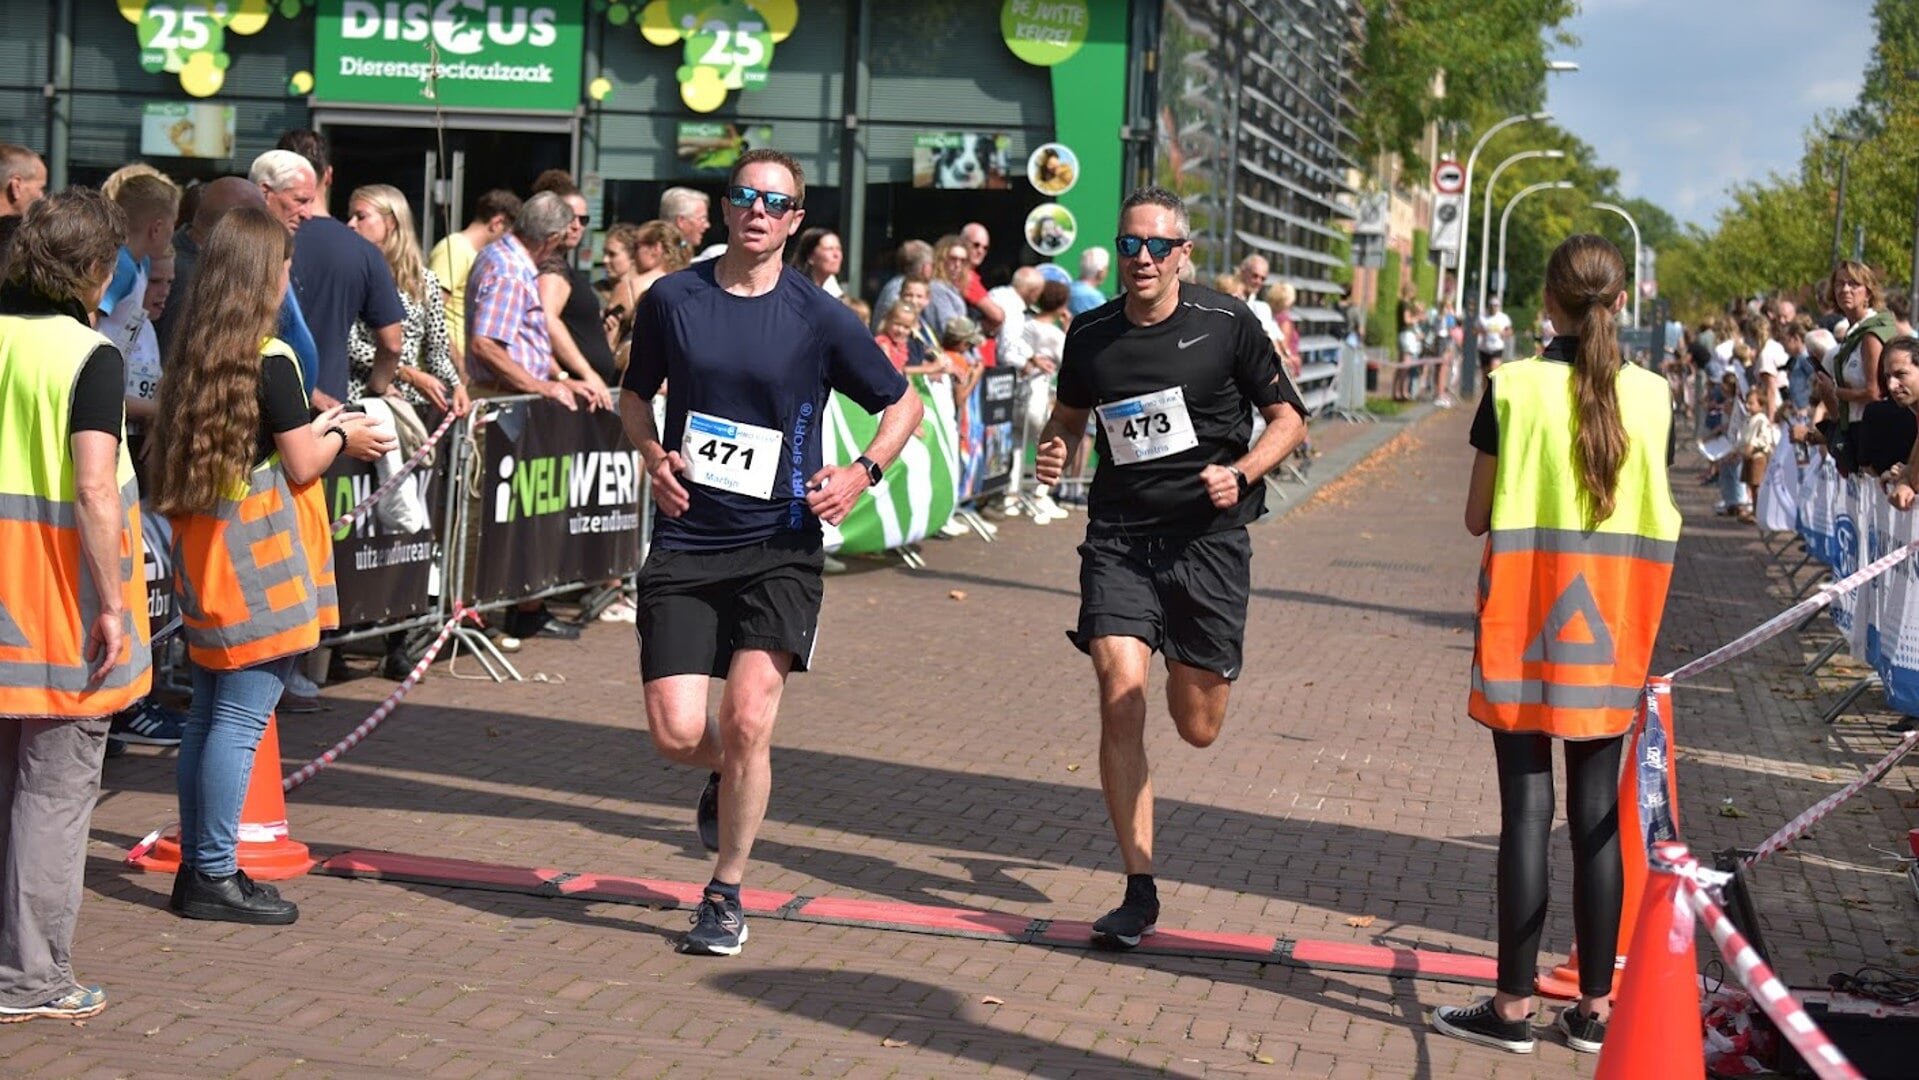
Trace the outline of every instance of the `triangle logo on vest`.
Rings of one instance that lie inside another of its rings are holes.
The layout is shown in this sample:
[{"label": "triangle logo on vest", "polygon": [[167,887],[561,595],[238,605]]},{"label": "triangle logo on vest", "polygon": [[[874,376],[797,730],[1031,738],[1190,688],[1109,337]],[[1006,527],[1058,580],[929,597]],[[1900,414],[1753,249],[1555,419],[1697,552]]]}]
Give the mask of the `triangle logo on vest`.
[{"label": "triangle logo on vest", "polygon": [[1582,572],[1574,576],[1548,612],[1542,629],[1522,655],[1522,662],[1578,665],[1613,665],[1616,661],[1615,641],[1601,614],[1595,598]]}]

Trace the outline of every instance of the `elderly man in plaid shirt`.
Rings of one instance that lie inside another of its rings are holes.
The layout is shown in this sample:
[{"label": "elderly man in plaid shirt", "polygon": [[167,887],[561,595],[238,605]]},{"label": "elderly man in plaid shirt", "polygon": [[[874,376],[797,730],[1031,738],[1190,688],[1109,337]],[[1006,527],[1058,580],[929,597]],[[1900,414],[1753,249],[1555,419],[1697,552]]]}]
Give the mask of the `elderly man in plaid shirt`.
[{"label": "elderly man in plaid shirt", "polygon": [[548,192],[536,195],[524,204],[510,232],[481,251],[472,268],[467,288],[468,367],[477,392],[524,393],[544,395],[572,410],[579,401],[595,409],[611,406],[608,392],[581,381],[556,381],[557,367],[537,288],[538,264],[561,249],[575,214],[559,195]]}]

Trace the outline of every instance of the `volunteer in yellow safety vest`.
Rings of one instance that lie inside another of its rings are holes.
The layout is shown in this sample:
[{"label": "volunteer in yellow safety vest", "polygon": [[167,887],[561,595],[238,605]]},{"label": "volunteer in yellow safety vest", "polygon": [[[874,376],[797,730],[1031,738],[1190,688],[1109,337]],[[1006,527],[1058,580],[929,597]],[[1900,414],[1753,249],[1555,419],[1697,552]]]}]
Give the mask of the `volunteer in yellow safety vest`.
[{"label": "volunteer in yellow safety vest", "polygon": [[137,492],[124,438],[124,367],[122,355],[90,323],[111,276],[126,224],[121,210],[94,190],[76,188],[37,201],[28,209],[11,246],[11,264],[0,290],[0,863],[0,1023],[44,1017],[74,1020],[99,1013],[107,1002],[103,989],[78,985],[69,960],[80,903],[88,832],[111,715],[145,695],[150,682],[147,616]]},{"label": "volunteer in yellow safety vest", "polygon": [[263,924],[291,924],[299,912],[270,886],[257,885],[237,866],[236,836],[255,751],[298,655],[314,647],[322,630],[338,625],[327,510],[318,480],[341,451],[368,461],[393,448],[394,438],[362,415],[332,408],[313,418],[292,349],[271,336],[290,273],[291,234],[263,210],[239,207],[221,219],[204,244],[182,321],[165,358],[159,396],[161,458],[155,507],[172,521],[176,591],[193,670],[193,702],[178,753],[181,864],[169,905],[184,917]]},{"label": "volunteer in yellow safety vest", "polygon": [[1470,533],[1488,536],[1481,572],[1469,714],[1492,730],[1501,797],[1497,994],[1470,1007],[1436,1009],[1433,1024],[1443,1033],[1518,1053],[1533,1049],[1532,997],[1548,890],[1547,847],[1554,813],[1551,744],[1565,742],[1569,831],[1574,855],[1574,914],[1581,998],[1556,1020],[1561,1036],[1575,1051],[1598,1052],[1609,1014],[1623,885],[1617,797],[1623,743],[1643,691],[1666,597],[1681,520],[1668,486],[1672,434],[1671,391],[1661,376],[1621,362],[1616,317],[1627,297],[1624,261],[1608,240],[1583,234],[1561,243],[1548,263],[1543,308],[1561,334],[1536,358],[1503,365],[1493,375],[1472,432],[1476,458],[1465,517]]}]

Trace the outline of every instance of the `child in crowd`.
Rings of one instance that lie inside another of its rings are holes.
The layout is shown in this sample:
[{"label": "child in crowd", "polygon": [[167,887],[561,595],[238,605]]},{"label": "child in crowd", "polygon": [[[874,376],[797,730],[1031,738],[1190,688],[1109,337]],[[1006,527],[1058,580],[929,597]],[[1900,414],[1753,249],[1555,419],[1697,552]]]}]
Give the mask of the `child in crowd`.
[{"label": "child in crowd", "polygon": [[1746,416],[1739,444],[1739,453],[1742,459],[1741,473],[1745,486],[1746,501],[1734,511],[1740,521],[1749,523],[1754,520],[1753,508],[1756,503],[1758,488],[1763,479],[1776,442],[1777,428],[1766,407],[1765,392],[1755,384],[1749,390],[1744,403]]}]

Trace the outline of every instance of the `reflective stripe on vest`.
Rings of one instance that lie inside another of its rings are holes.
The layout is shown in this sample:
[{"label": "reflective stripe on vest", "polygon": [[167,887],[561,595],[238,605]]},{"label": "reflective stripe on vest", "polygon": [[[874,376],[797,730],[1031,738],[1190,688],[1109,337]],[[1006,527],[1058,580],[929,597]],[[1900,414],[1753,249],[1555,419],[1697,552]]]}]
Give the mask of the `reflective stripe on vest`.
[{"label": "reflective stripe on vest", "polygon": [[121,513],[116,589],[125,612],[122,627],[126,643],[112,672],[96,684],[84,655],[91,628],[101,609],[101,595],[82,555],[69,425],[74,387],[86,359],[108,340],[70,316],[0,316],[0,717],[93,719],[120,711],[147,694],[151,681],[151,661],[137,487],[123,432],[115,461]]},{"label": "reflective stripe on vest", "polygon": [[[195,663],[212,670],[235,670],[306,651],[316,645],[321,631],[339,625],[329,523],[320,482],[290,485],[277,452],[249,473],[244,483],[228,491],[214,512],[172,518],[175,585],[189,654]],[[266,352],[286,347],[269,341]]]},{"label": "reflective stripe on vest", "polygon": [[1543,733],[1568,739],[1608,737],[1626,732],[1640,699],[1663,612],[1681,518],[1671,499],[1665,459],[1670,427],[1670,393],[1663,378],[1641,369],[1622,366],[1616,386],[1629,448],[1619,474],[1613,515],[1588,530],[1572,453],[1576,418],[1569,364],[1535,359],[1504,365],[1491,378],[1500,437],[1491,529],[1482,559],[1469,715],[1496,730]]}]

